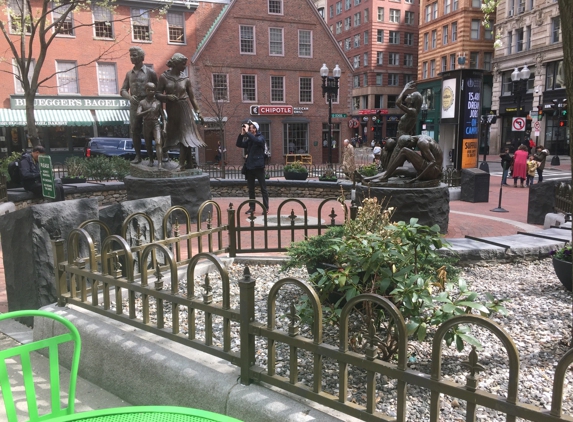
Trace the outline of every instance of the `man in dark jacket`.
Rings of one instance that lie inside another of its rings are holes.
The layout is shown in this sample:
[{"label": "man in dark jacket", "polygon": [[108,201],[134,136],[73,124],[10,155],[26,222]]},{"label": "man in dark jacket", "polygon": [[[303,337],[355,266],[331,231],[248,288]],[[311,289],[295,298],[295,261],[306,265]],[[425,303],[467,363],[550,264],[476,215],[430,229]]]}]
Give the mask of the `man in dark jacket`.
[{"label": "man in dark jacket", "polygon": [[543,171],[546,163],[546,159],[549,154],[549,150],[545,149],[543,145],[538,145],[536,148],[536,152],[534,156],[534,158],[539,164],[537,168],[538,178],[538,183],[541,183],[543,180]]},{"label": "man in dark jacket", "polygon": [[[237,137],[236,146],[244,149],[245,155],[245,172],[250,200],[255,200],[255,180],[258,180],[262,195],[264,208],[263,213],[268,212],[269,206],[269,201],[265,177],[265,140],[263,136],[259,131],[259,127],[258,123],[249,121],[249,124],[242,125],[241,134]],[[255,210],[255,203],[251,202],[246,214],[253,214]]]},{"label": "man in dark jacket", "polygon": [[[21,176],[22,185],[25,190],[33,193],[39,196],[43,196],[41,179],[40,175],[39,156],[45,154],[45,149],[41,145],[33,148],[32,153],[26,153],[23,155],[19,165]],[[56,196],[55,201],[61,201],[65,199],[64,194],[64,190],[60,180],[58,179],[55,183]]]}]

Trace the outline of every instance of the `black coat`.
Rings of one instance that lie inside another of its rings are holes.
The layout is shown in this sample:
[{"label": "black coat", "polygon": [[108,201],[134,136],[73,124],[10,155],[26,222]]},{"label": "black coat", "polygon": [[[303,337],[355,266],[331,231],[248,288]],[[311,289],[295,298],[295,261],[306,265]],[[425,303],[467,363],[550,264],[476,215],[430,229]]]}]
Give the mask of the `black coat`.
[{"label": "black coat", "polygon": [[20,168],[22,183],[24,185],[33,184],[41,180],[40,176],[40,172],[39,163],[35,162],[31,154],[27,153],[22,156],[20,163]]},{"label": "black coat", "polygon": [[239,134],[236,143],[236,147],[244,148],[246,157],[245,166],[247,170],[259,169],[265,167],[265,140],[262,134],[258,132],[254,135],[248,132],[245,135]]}]

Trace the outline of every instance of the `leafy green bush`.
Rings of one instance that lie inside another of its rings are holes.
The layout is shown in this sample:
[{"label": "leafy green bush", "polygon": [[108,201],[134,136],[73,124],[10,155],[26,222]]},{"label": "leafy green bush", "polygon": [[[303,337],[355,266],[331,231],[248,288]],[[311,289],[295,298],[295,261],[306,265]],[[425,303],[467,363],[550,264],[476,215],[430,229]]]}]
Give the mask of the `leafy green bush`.
[{"label": "leafy green bush", "polygon": [[5,175],[7,179],[5,180],[9,181],[11,180],[9,175],[8,172],[8,167],[9,163],[10,163],[17,160],[21,158],[22,154],[23,153],[17,152],[12,152],[9,156],[4,158],[0,160],[0,174],[1,174]]},{"label": "leafy green bush", "polygon": [[358,170],[361,175],[365,177],[369,177],[378,174],[379,171],[377,165],[373,163],[368,165],[361,166]]},{"label": "leafy green bush", "polygon": [[307,173],[308,173],[308,170],[304,164],[303,165],[300,161],[296,161],[294,162],[285,164],[284,168],[282,169],[286,172]]},{"label": "leafy green bush", "polygon": [[67,177],[76,178],[82,178],[86,176],[86,159],[82,157],[74,156],[66,158],[65,162],[65,166],[67,170]]},{"label": "leafy green bush", "polygon": [[123,181],[125,177],[129,175],[131,166],[129,161],[124,159],[120,157],[111,157],[111,163],[114,170],[115,178],[120,181]]},{"label": "leafy green bush", "polygon": [[287,262],[283,264],[282,269],[286,270],[291,268],[300,266],[300,262],[304,262],[309,269],[314,269],[319,265],[324,263],[333,265],[336,261],[336,251],[332,246],[332,239],[342,238],[344,230],[344,226],[336,226],[328,229],[324,234],[316,236],[310,237],[306,240],[292,243],[288,249],[287,253],[290,258]]},{"label": "leafy green bush", "polygon": [[96,181],[108,181],[115,178],[115,174],[114,169],[112,162],[109,158],[102,156],[98,156],[86,160],[86,169],[87,177]]}]

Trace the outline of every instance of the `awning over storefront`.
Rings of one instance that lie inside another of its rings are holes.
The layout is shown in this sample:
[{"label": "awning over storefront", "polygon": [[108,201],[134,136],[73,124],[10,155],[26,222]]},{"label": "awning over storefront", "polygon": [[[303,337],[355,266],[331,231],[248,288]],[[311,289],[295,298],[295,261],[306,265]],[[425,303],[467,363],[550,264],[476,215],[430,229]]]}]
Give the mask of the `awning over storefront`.
[{"label": "awning over storefront", "polygon": [[[88,110],[35,110],[34,113],[36,124],[38,126],[92,126],[94,122],[91,112]],[[0,127],[26,126],[26,119],[25,110],[0,109]]]},{"label": "awning over storefront", "polygon": [[122,109],[111,110],[101,109],[96,109],[95,111],[96,119],[99,125],[118,125],[129,124],[130,111]]}]

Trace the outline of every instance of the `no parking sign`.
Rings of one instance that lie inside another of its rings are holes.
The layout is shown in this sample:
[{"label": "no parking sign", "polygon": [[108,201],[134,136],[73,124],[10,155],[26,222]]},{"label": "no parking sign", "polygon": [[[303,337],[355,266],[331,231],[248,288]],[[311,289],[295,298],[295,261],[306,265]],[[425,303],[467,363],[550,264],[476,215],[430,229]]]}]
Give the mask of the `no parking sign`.
[{"label": "no parking sign", "polygon": [[512,131],[525,131],[526,123],[526,118],[522,117],[514,117],[512,121]]}]

